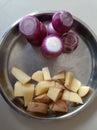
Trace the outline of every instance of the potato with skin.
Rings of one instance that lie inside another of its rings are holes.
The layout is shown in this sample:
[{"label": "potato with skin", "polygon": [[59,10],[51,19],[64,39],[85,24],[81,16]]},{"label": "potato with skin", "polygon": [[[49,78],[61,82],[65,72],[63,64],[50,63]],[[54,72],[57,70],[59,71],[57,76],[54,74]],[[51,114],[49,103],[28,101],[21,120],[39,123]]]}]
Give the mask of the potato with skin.
[{"label": "potato with skin", "polygon": [[31,79],[31,77],[21,70],[15,67],[13,67],[11,71],[11,72],[16,79],[20,81],[20,82],[24,84],[30,81]]},{"label": "potato with skin", "polygon": [[42,94],[47,93],[48,89],[50,88],[48,87],[54,87],[55,86],[55,82],[53,81],[41,81],[36,85],[35,90],[35,96],[41,95]]},{"label": "potato with skin", "polygon": [[42,68],[42,69],[44,80],[51,80],[51,77],[50,72],[48,68],[49,67],[46,67]]},{"label": "potato with skin", "polygon": [[64,90],[62,97],[62,100],[73,102],[81,104],[83,104],[83,102],[81,98],[77,93],[68,91],[69,90]]},{"label": "potato with skin", "polygon": [[47,94],[48,97],[55,102],[55,101],[59,99],[61,95],[60,92],[61,94],[62,89],[55,87],[50,87]]},{"label": "potato with skin", "polygon": [[48,105],[43,103],[35,102],[32,102],[28,103],[27,111],[33,112],[42,113],[46,114],[48,111]]},{"label": "potato with skin", "polygon": [[78,95],[81,97],[83,97],[87,95],[90,89],[90,87],[88,86],[80,86],[79,90],[78,91]]},{"label": "potato with skin", "polygon": [[43,94],[41,95],[40,95],[34,98],[34,101],[38,102],[45,103],[47,104],[51,102],[51,99],[46,95],[48,94]]},{"label": "potato with skin", "polygon": [[61,100],[57,100],[56,102],[52,103],[51,110],[55,112],[66,112],[67,114],[68,110],[68,107],[65,101]]},{"label": "potato with skin", "polygon": [[43,72],[41,71],[37,71],[32,74],[32,79],[39,82],[39,81],[43,81],[44,80],[43,76]]}]

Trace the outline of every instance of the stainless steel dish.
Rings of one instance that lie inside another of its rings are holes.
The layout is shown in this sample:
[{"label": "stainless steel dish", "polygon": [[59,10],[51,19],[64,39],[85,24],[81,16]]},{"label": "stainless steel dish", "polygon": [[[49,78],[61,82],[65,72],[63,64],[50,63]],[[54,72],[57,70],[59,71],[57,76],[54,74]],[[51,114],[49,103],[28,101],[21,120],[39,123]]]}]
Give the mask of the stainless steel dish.
[{"label": "stainless steel dish", "polygon": [[[31,46],[27,41],[21,34],[18,29],[18,24],[19,20],[8,29],[3,36],[1,40],[0,51],[0,85],[1,93],[4,98],[9,105],[15,110],[20,113],[26,116],[31,118],[42,119],[55,119],[68,118],[76,114],[88,106],[93,100],[95,96],[97,91],[97,86],[96,88],[97,82],[97,41],[96,37],[90,28],[84,23],[80,20],[78,18],[74,17],[74,23],[72,29],[74,31],[78,34],[79,38],[79,45],[77,49],[73,52],[69,54],[67,54],[63,53],[63,54],[56,58],[51,59],[53,58],[48,59],[46,58],[42,55],[39,47]],[[73,71],[78,79],[84,84],[92,87],[94,91],[88,96],[84,99],[84,105],[73,107],[75,106],[73,106],[69,108],[69,112],[66,114],[55,114],[49,113],[48,115],[34,114],[29,113],[25,110],[21,101],[20,100],[16,101],[13,102],[13,87],[16,80],[15,79],[12,75],[11,73],[11,69],[13,66],[17,66],[19,68],[23,70],[30,75],[37,70],[38,70],[45,66],[48,66],[52,74],[56,73],[62,70]],[[50,22],[53,14],[55,12],[40,12],[42,13],[30,14],[31,15],[35,15],[41,21],[46,24]]]}]

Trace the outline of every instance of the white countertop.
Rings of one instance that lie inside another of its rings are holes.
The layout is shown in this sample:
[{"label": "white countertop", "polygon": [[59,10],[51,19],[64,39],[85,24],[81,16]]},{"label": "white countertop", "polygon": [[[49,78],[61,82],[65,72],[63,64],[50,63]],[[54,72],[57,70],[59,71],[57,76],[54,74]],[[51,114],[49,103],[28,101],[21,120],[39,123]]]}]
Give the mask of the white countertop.
[{"label": "white countertop", "polygon": [[[41,11],[54,10],[65,10],[69,11],[75,16],[79,18],[89,25],[90,27],[95,33],[97,36],[97,0],[62,0],[58,1],[52,0],[9,0],[0,0],[0,37],[1,37],[5,30],[14,22],[21,17],[29,13]],[[81,112],[77,115],[71,118],[66,120],[48,121],[42,121],[32,120],[24,117],[13,111],[7,104],[1,96],[0,97],[0,130],[8,130],[6,129],[15,130],[54,130],[52,129],[60,130],[58,129],[62,130],[66,129],[67,130],[89,130],[93,129],[96,130],[97,128],[97,98],[95,98],[95,99],[91,105],[85,110]]]}]

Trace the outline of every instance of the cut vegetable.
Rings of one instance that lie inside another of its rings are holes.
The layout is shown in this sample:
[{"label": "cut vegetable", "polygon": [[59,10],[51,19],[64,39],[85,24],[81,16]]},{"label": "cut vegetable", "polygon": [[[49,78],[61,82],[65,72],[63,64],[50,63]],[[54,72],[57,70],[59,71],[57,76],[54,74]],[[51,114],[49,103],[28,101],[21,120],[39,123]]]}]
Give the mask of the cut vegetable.
[{"label": "cut vegetable", "polygon": [[47,26],[47,30],[48,34],[55,34],[59,36],[60,36],[62,35],[57,32],[56,31],[53,26],[51,21]]},{"label": "cut vegetable", "polygon": [[26,16],[23,18],[22,19],[19,23],[19,29],[22,34],[28,39],[30,38],[33,39],[37,39],[35,38],[39,37],[40,33],[40,23],[38,19],[36,17],[32,16]]},{"label": "cut vegetable", "polygon": [[44,114],[47,113],[48,109],[48,105],[43,103],[35,102],[30,102],[28,105],[27,111],[33,112],[44,113]]},{"label": "cut vegetable", "polygon": [[66,112],[67,114],[68,110],[68,107],[65,101],[61,100],[58,100],[52,104],[51,110],[55,112]]},{"label": "cut vegetable", "polygon": [[64,52],[67,52],[68,53],[73,51],[77,48],[79,40],[79,39],[76,33],[74,32],[68,32],[67,34],[63,36],[64,48]]},{"label": "cut vegetable", "polygon": [[52,34],[50,35],[49,35],[46,37],[44,39],[41,46],[41,50],[44,56],[49,57],[56,57],[60,55],[63,51],[64,48],[62,39],[56,35]]},{"label": "cut vegetable", "polygon": [[69,90],[64,90],[62,97],[62,100],[73,102],[81,104],[83,104],[83,102],[80,96],[76,93],[68,91]]},{"label": "cut vegetable", "polygon": [[81,85],[81,82],[75,78],[74,78],[71,83],[68,87],[68,89],[74,92],[77,92]]},{"label": "cut vegetable", "polygon": [[55,82],[53,81],[41,81],[36,85],[35,90],[35,95],[37,96],[42,94],[47,93],[47,92],[49,88],[50,87],[51,87],[55,86]]},{"label": "cut vegetable", "polygon": [[11,72],[16,79],[20,81],[20,82],[24,84],[30,81],[31,79],[32,78],[21,70],[15,67],[13,67],[11,71]]},{"label": "cut vegetable", "polygon": [[52,77],[52,80],[56,80],[60,79],[61,80],[65,80],[65,72],[64,71],[59,73],[58,73]]},{"label": "cut vegetable", "polygon": [[45,103],[50,103],[51,101],[51,99],[46,95],[48,94],[44,94],[40,95],[34,98],[35,101]]},{"label": "cut vegetable", "polygon": [[52,18],[52,24],[54,28],[57,32],[62,34],[68,32],[71,28],[73,24],[73,19],[72,15],[68,12],[64,11],[59,11],[55,12],[55,13]]},{"label": "cut vegetable", "polygon": [[43,76],[43,72],[41,71],[37,71],[32,74],[32,79],[37,81],[40,82],[38,81],[43,81],[44,80]]},{"label": "cut vegetable", "polygon": [[90,89],[90,87],[88,86],[80,86],[79,90],[78,91],[79,96],[82,97],[86,96],[88,93]]},{"label": "cut vegetable", "polygon": [[50,87],[47,94],[48,97],[55,102],[55,101],[59,99],[61,95],[60,94],[60,93],[62,89],[55,87]]},{"label": "cut vegetable", "polygon": [[50,72],[48,68],[49,67],[46,67],[42,68],[42,69],[44,80],[51,80],[51,77]]}]

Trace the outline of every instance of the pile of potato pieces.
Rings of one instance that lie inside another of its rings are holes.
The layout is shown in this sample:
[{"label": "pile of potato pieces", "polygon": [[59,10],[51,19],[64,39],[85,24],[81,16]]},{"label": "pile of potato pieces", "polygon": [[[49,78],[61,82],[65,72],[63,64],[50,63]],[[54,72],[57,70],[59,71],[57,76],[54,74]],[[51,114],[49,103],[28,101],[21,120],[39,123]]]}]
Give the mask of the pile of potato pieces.
[{"label": "pile of potato pieces", "polygon": [[[72,72],[68,72],[64,71],[58,73],[53,76],[51,76],[50,72],[48,67],[45,67],[41,69],[43,70],[39,70],[33,73],[32,76],[27,75],[26,73],[19,69],[15,67],[13,67],[11,71],[11,72],[13,75],[17,80],[14,86],[14,97],[23,97],[24,99],[24,106],[27,107],[27,111],[33,112],[44,113],[48,113],[49,110],[55,112],[62,112],[67,113],[68,111],[68,102],[76,103],[79,104],[83,104],[83,97],[87,95],[89,93],[90,89],[90,87],[88,86],[83,86],[79,80],[75,78],[74,74]],[[36,84],[29,81],[33,80],[32,81],[34,80],[38,82]]]}]

